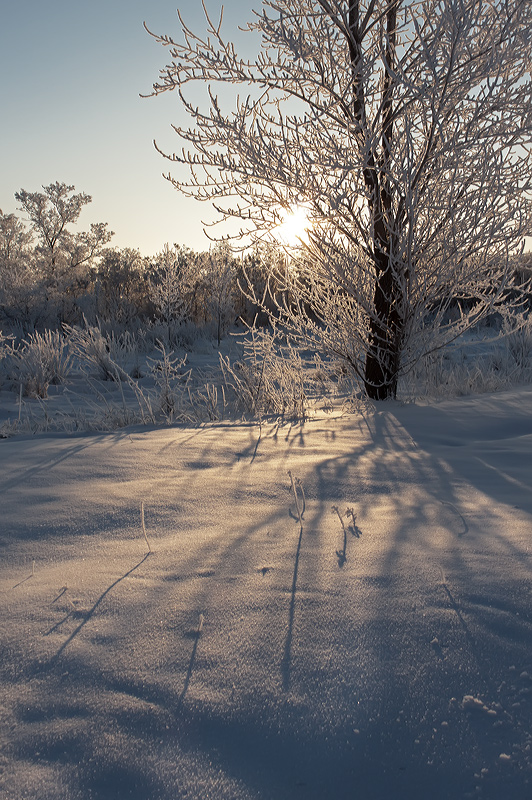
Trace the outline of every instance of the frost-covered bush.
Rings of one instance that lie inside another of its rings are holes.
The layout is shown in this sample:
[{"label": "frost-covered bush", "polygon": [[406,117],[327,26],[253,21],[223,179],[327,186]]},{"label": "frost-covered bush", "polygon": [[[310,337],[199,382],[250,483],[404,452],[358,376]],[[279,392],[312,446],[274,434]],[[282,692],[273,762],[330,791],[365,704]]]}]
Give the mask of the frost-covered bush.
[{"label": "frost-covered bush", "polygon": [[[209,331],[207,326],[199,327],[193,320],[186,320],[179,322],[174,322],[169,335],[167,325],[158,320],[146,326],[145,331],[146,352],[152,351],[157,348],[158,341],[164,341],[168,347],[175,347],[190,351],[201,345],[209,339]],[[213,338],[214,334],[210,337]]]},{"label": "frost-covered bush", "polygon": [[229,329],[236,315],[235,293],[236,289],[236,271],[237,263],[232,254],[231,248],[223,244],[219,244],[200,260],[202,279],[196,289],[196,297],[201,297],[203,306],[202,312],[204,317],[205,324],[210,326],[218,345]]},{"label": "frost-covered bush", "polygon": [[428,354],[418,362],[400,382],[400,397],[447,397],[500,391],[532,380],[532,317],[526,311],[513,309],[502,309],[488,320],[486,325],[471,330],[446,347]]},{"label": "frost-covered bush", "polygon": [[8,344],[12,339],[12,337],[6,336],[0,329],[0,362],[5,358],[8,352]]},{"label": "frost-covered bush", "polygon": [[223,389],[220,390],[201,373],[193,381],[192,370],[185,368],[187,357],[175,357],[173,351],[167,349],[160,340],[156,348],[159,354],[156,358],[147,358],[150,373],[155,385],[154,390],[144,395],[146,402],[153,411],[155,420],[161,420],[168,424],[177,423],[194,424],[221,419],[225,408],[225,397]]},{"label": "frost-covered bush", "polygon": [[332,389],[331,376],[318,357],[306,360],[295,346],[281,337],[275,327],[270,330],[252,328],[245,341],[243,357],[239,360],[231,362],[229,358],[220,354],[220,364],[228,396],[242,413],[258,416],[271,414],[304,418],[310,405],[316,398],[329,394]]},{"label": "frost-covered bush", "polygon": [[512,385],[512,380],[505,363],[504,357],[498,351],[478,359],[470,361],[465,360],[457,364],[449,361],[449,370],[445,376],[445,381],[438,386],[435,394],[452,396],[454,397],[498,391],[508,388]]},{"label": "frost-covered bush", "polygon": [[72,367],[72,358],[68,351],[67,342],[61,333],[47,330],[42,334],[38,333],[30,334],[18,347],[14,346],[9,348],[7,369],[10,380],[22,388],[22,392],[25,396],[45,398],[48,393],[48,389],[51,384],[60,384],[65,381]]},{"label": "frost-covered bush", "polygon": [[164,328],[166,342],[168,346],[175,343],[175,335],[182,323],[190,317],[190,307],[195,279],[195,273],[192,254],[187,248],[175,246],[171,248],[167,243],[161,253],[156,256],[148,283],[150,300],[154,307],[157,319]]},{"label": "frost-covered bush", "polygon": [[523,371],[530,368],[531,364],[532,350],[532,319],[530,315],[520,314],[512,317],[507,315],[504,319],[503,324],[503,331],[508,352],[519,370]]},{"label": "frost-covered bush", "polygon": [[154,381],[156,389],[156,406],[158,411],[167,422],[172,422],[179,416],[182,408],[183,388],[188,376],[183,370],[186,360],[186,356],[182,358],[174,357],[173,351],[168,351],[160,340],[156,348],[160,355],[155,358],[148,358],[149,369]]},{"label": "frost-covered bush", "polygon": [[4,373],[5,360],[10,350],[11,337],[5,336],[1,330],[0,332],[0,387],[2,384],[2,380]]},{"label": "frost-covered bush", "polygon": [[[400,397],[456,397],[482,393],[502,391],[520,383],[529,381],[532,377],[532,367],[530,357],[524,358],[525,348],[520,346],[514,341],[510,344],[507,340],[499,339],[475,351],[470,343],[448,350],[438,351],[425,357],[415,367],[400,383]],[[521,335],[517,330],[512,334],[518,341]]]},{"label": "frost-covered bush", "polygon": [[101,380],[121,381],[125,376],[124,370],[116,362],[112,354],[112,344],[116,348],[116,342],[111,338],[104,336],[99,328],[94,326],[87,326],[83,329],[69,326],[65,326],[69,339],[71,350],[80,360],[94,370],[96,376]]},{"label": "frost-covered bush", "polygon": [[204,346],[206,342],[210,339],[208,330],[204,328],[199,328],[193,320],[188,320],[181,323],[174,331],[174,339],[176,346],[189,350]]}]

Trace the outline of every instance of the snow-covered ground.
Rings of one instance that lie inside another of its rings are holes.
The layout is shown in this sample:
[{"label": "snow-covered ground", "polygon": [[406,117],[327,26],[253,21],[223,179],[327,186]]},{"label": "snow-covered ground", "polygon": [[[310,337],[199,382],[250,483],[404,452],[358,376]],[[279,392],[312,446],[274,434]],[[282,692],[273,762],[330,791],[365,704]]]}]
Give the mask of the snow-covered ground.
[{"label": "snow-covered ground", "polygon": [[129,428],[110,433],[26,435],[0,441],[0,795],[7,800],[299,800],[448,800],[465,797],[523,800],[532,796],[532,387],[432,403],[386,403],[353,414],[323,413],[301,424],[214,423],[195,427]]}]

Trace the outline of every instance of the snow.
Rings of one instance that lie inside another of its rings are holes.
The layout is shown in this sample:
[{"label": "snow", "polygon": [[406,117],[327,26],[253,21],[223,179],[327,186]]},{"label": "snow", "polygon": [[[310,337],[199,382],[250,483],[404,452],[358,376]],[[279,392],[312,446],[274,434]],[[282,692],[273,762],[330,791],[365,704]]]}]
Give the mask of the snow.
[{"label": "snow", "polygon": [[480,797],[519,800],[532,796],[532,609],[530,548],[532,533],[532,386],[502,393],[429,403],[384,403],[354,414],[325,413],[301,424],[215,423],[196,427],[128,428],[113,433],[25,435],[0,442],[2,514],[0,525],[0,795],[7,800],[180,800],[355,800]]}]

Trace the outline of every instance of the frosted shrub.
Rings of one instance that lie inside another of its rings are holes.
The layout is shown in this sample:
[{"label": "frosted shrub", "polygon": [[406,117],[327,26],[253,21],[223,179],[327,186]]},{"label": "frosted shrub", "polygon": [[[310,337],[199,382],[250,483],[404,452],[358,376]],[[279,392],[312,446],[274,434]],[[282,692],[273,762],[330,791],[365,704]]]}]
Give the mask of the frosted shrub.
[{"label": "frosted shrub", "polygon": [[188,395],[189,401],[189,412],[192,420],[196,422],[213,421],[217,421],[225,416],[225,393],[222,386],[219,394],[218,388],[213,384],[205,383],[205,385],[194,392],[189,391]]},{"label": "frosted shrub", "polygon": [[10,343],[11,341],[11,337],[5,336],[0,330],[0,387],[2,383],[2,378],[4,374],[5,361],[11,349]]},{"label": "frosted shrub", "polygon": [[150,405],[158,416],[168,424],[178,422],[188,424],[195,424],[221,419],[225,405],[225,396],[223,390],[219,393],[215,386],[202,379],[195,387],[191,387],[191,370],[184,370],[187,358],[174,357],[173,351],[167,350],[162,342],[158,340],[156,348],[160,355],[156,358],[147,358],[148,365],[155,384],[155,397],[150,400]]},{"label": "frosted shrub", "polygon": [[12,340],[13,337],[5,336],[0,329],[0,362],[2,362],[6,357],[9,351],[9,344]]},{"label": "frosted shrub", "polygon": [[531,364],[532,348],[532,318],[528,315],[520,314],[511,316],[506,315],[503,321],[503,331],[508,352],[517,367],[519,371],[523,372],[530,368]]},{"label": "frosted shrub", "polygon": [[190,314],[191,293],[194,282],[194,267],[191,252],[185,248],[176,246],[171,247],[167,243],[161,253],[156,256],[156,262],[148,283],[150,299],[155,309],[157,317],[164,329],[164,337],[168,346],[175,341],[175,335],[181,324]]},{"label": "frosted shrub", "polygon": [[191,350],[199,346],[207,340],[205,331],[200,329],[194,321],[190,320],[186,320],[177,327],[174,332],[174,340],[177,346]]},{"label": "frosted shrub", "polygon": [[226,334],[235,315],[235,284],[236,262],[232,255],[230,247],[226,244],[219,244],[208,253],[203,268],[203,296],[205,320],[211,322],[213,333],[219,346],[222,338]]},{"label": "frosted shrub", "polygon": [[156,405],[159,411],[167,422],[172,422],[180,416],[183,403],[183,387],[186,383],[189,374],[181,372],[186,360],[186,356],[182,358],[174,357],[173,351],[168,351],[162,342],[158,340],[156,348],[161,355],[157,358],[148,358],[149,369],[156,385]]},{"label": "frosted shrub", "polygon": [[486,342],[481,340],[430,354],[418,362],[413,370],[400,383],[400,394],[404,397],[454,397],[505,390],[518,383],[529,380],[531,376],[530,354],[532,353],[526,327],[513,327],[508,335],[496,337]]},{"label": "frosted shrub", "polygon": [[60,384],[64,382],[72,368],[72,358],[68,352],[66,340],[59,332],[46,331],[42,334],[38,333],[30,334],[24,342],[17,348],[11,348],[8,369],[9,377],[22,388],[24,396],[45,398],[48,393],[48,389],[51,384]]},{"label": "frosted shrub", "polygon": [[104,381],[111,380],[118,382],[126,377],[124,371],[113,358],[111,352],[110,338],[104,336],[98,327],[88,326],[83,329],[65,326],[69,336],[70,345],[73,353],[83,362],[97,371],[95,376]]},{"label": "frosted shrub", "polygon": [[220,363],[226,387],[236,406],[240,411],[254,415],[271,414],[304,418],[310,404],[317,394],[324,395],[331,389],[322,362],[313,365],[314,369],[303,361],[301,354],[290,342],[282,341],[275,327],[271,331],[251,329],[249,338],[245,341],[243,359],[231,363],[228,357],[220,355]]},{"label": "frosted shrub", "polygon": [[174,323],[169,336],[167,327],[163,322],[157,320],[146,327],[146,341],[147,352],[156,348],[159,341],[164,341],[168,347],[175,347],[189,351],[195,349],[197,345],[208,340],[208,331],[205,326],[200,328],[192,319]]}]

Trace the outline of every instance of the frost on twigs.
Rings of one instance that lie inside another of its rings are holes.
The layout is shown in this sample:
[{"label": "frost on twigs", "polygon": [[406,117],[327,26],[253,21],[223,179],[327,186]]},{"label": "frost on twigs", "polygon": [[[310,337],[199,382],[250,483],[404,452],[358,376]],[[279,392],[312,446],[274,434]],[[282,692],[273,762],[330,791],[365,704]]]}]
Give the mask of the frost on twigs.
[{"label": "frost on twigs", "polygon": [[492,325],[481,328],[472,336],[466,336],[446,349],[430,353],[419,360],[409,373],[402,378],[400,384],[401,396],[457,396],[504,390],[516,385],[529,383],[532,379],[532,318],[520,309],[504,309],[495,319]]},{"label": "frost on twigs", "polygon": [[206,380],[200,380],[198,386],[192,382],[192,370],[186,368],[186,355],[182,357],[175,356],[173,351],[167,349],[162,342],[158,340],[156,348],[159,357],[147,359],[155,387],[154,391],[148,394],[149,404],[154,410],[157,419],[161,419],[168,424],[179,422],[189,424],[218,420],[223,417],[225,410],[225,398],[223,388],[219,391],[215,385]]},{"label": "frost on twigs", "polygon": [[83,328],[74,326],[65,325],[64,329],[68,336],[70,347],[73,354],[94,373],[95,377],[104,381],[116,381],[127,380],[127,376],[122,368],[113,357],[110,339],[104,335],[99,327],[86,324]]},{"label": "frost on twigs", "polygon": [[[240,57],[220,24],[206,17],[207,35],[196,34],[182,21],[182,37],[154,36],[171,56],[153,87],[153,95],[175,90],[190,119],[190,127],[175,126],[182,147],[177,154],[164,154],[178,170],[168,178],[183,194],[214,204],[220,222],[236,221],[240,243],[273,238],[287,211],[298,206],[306,208],[307,232],[290,254],[283,292],[275,295],[276,317],[289,335],[342,364],[373,401],[396,397],[399,379],[429,354],[438,352],[495,311],[518,303],[525,288],[514,281],[513,257],[532,228],[532,81],[530,77],[532,6],[528,0],[482,3],[453,0],[375,0],[265,0],[246,30],[261,40],[261,51],[254,60]],[[226,110],[216,84],[233,84],[239,93]]]},{"label": "frost on twigs", "polygon": [[166,343],[169,348],[177,338],[179,329],[189,315],[189,306],[191,302],[191,291],[193,287],[193,262],[185,248],[176,246],[172,247],[166,244],[162,251],[155,259],[155,263],[148,280],[149,297],[154,306],[156,314],[164,326]]},{"label": "frost on twigs", "polygon": [[[72,358],[68,351],[67,344],[61,332],[47,330],[42,333],[37,332],[29,334],[18,346],[10,345],[4,353],[9,356],[7,360],[7,369],[8,379],[14,384],[19,386],[21,393],[25,396],[37,398],[46,398],[49,386],[64,383],[72,367]],[[0,349],[2,344],[0,331]]]},{"label": "frost on twigs", "polygon": [[236,409],[245,414],[261,417],[267,414],[289,418],[305,419],[316,406],[327,407],[327,403],[339,390],[339,376],[335,372],[335,365],[323,362],[317,352],[304,351],[279,331],[274,322],[269,330],[251,327],[244,341],[243,356],[235,362],[220,353],[220,364],[227,393]]},{"label": "frost on twigs", "polygon": [[179,417],[182,397],[183,397],[183,385],[187,380],[188,375],[183,371],[186,361],[186,356],[181,358],[175,357],[173,351],[167,349],[162,342],[158,340],[156,348],[159,354],[155,359],[148,358],[149,367],[156,386],[156,402],[160,413],[168,422],[172,422],[175,418]]}]

